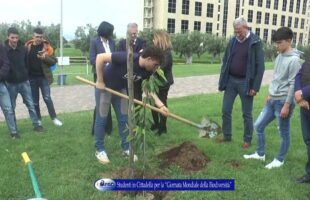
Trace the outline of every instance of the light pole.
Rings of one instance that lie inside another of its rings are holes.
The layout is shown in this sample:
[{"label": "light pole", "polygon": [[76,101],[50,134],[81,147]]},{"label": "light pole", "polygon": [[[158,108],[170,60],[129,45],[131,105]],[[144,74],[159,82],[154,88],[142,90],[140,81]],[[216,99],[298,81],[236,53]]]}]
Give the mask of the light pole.
[{"label": "light pole", "polygon": [[63,77],[64,79],[63,74],[63,70],[64,72],[63,65],[63,0],[60,0],[60,2],[61,6],[60,4],[61,9],[59,10],[61,10],[60,15],[61,13],[60,18],[60,77],[57,78],[60,78],[60,85],[63,85],[64,82]]}]

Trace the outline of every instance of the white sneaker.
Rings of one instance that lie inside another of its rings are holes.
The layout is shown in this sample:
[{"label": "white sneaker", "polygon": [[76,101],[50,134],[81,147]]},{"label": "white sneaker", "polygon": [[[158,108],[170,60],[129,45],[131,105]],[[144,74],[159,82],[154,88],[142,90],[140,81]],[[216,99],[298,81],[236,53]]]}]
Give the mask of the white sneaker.
[{"label": "white sneaker", "polygon": [[96,151],[95,155],[96,155],[97,158],[100,163],[105,164],[109,163],[110,161],[105,151],[101,151],[101,152]]},{"label": "white sneaker", "polygon": [[[124,155],[129,157],[130,155],[130,151],[128,150],[127,150],[123,151],[123,153]],[[138,157],[134,154],[134,162],[138,161]]]},{"label": "white sneaker", "polygon": [[52,120],[54,124],[54,125],[58,126],[62,126],[64,124],[58,119],[56,118]]},{"label": "white sneaker", "polygon": [[256,153],[248,155],[244,155],[242,156],[246,159],[254,159],[258,160],[265,161],[265,155],[261,156],[257,154],[259,153],[255,152]]},{"label": "white sneaker", "polygon": [[265,166],[266,169],[269,169],[281,167],[284,163],[284,161],[282,161],[282,162],[276,159],[275,158],[272,162]]},{"label": "white sneaker", "polygon": [[42,121],[40,120],[38,120],[38,125],[41,126],[42,126]]}]

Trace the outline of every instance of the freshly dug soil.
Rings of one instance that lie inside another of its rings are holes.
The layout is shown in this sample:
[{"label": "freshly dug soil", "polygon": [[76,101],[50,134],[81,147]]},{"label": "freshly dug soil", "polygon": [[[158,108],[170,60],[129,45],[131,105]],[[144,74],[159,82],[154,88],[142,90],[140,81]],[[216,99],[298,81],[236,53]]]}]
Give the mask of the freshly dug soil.
[{"label": "freshly dug soil", "polygon": [[178,146],[168,150],[158,155],[159,159],[161,159],[163,163],[161,163],[163,167],[167,167],[173,164],[174,164],[182,168],[187,171],[198,171],[207,167],[207,163],[210,161],[209,157],[197,148],[197,146],[192,143],[188,141],[185,142]]}]

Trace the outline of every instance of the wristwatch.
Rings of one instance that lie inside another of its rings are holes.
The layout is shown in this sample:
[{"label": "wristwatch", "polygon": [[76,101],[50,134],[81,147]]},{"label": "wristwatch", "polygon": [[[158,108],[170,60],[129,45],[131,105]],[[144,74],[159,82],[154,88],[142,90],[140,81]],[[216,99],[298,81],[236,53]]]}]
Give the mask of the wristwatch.
[{"label": "wristwatch", "polygon": [[300,93],[302,100],[303,98],[303,96],[302,91],[301,89]]}]

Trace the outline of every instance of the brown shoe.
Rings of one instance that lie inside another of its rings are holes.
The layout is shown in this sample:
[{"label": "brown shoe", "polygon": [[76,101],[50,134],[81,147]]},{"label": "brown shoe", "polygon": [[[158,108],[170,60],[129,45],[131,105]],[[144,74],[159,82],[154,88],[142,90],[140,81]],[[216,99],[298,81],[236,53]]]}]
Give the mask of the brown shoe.
[{"label": "brown shoe", "polygon": [[243,149],[248,149],[251,145],[251,143],[249,142],[244,142],[242,146]]}]

